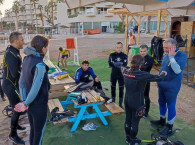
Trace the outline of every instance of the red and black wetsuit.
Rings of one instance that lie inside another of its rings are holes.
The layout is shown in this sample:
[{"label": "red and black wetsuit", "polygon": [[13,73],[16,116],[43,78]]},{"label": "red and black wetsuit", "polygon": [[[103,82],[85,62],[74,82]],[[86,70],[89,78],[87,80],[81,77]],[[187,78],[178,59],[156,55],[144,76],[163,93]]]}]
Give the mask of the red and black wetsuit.
[{"label": "red and black wetsuit", "polygon": [[159,76],[150,74],[150,73],[144,71],[140,71],[139,68],[135,69],[132,71],[128,68],[130,67],[125,67],[127,68],[122,68],[122,73],[123,73],[126,90],[125,97],[125,107],[126,117],[125,126],[126,136],[131,138],[132,139],[136,138],[136,136],[138,132],[138,127],[140,119],[136,117],[136,113],[137,109],[138,109],[144,105],[144,90],[146,82],[155,81],[161,81],[164,77],[164,73]]}]

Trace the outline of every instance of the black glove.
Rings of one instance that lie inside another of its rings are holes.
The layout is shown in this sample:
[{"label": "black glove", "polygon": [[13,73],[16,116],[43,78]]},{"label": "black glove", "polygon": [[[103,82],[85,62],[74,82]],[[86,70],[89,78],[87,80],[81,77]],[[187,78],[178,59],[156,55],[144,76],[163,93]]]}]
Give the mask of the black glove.
[{"label": "black glove", "polygon": [[122,62],[114,62],[114,66],[117,68],[121,68],[122,64]]}]

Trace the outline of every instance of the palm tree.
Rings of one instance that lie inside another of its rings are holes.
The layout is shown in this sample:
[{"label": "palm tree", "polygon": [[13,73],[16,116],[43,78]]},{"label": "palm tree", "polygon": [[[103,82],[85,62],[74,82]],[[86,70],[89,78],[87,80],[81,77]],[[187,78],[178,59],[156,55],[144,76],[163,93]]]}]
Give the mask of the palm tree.
[{"label": "palm tree", "polygon": [[1,25],[1,29],[3,32],[3,26],[2,20],[1,16],[2,18],[2,13],[0,9],[0,13]]},{"label": "palm tree", "polygon": [[12,10],[15,14],[15,28],[17,32],[18,30],[18,16],[20,4],[17,0],[15,0],[13,3]]},{"label": "palm tree", "polygon": [[36,19],[36,30],[38,25],[37,19],[36,8],[36,2],[40,1],[38,0],[31,0],[29,1],[33,3],[33,5]]},{"label": "palm tree", "polygon": [[3,4],[4,0],[0,0],[0,5]]},{"label": "palm tree", "polygon": [[48,4],[51,10],[51,24],[54,25],[54,21],[53,16],[54,18],[53,13],[54,13],[53,10],[54,12],[55,2],[52,1],[54,0],[50,0],[49,4]]},{"label": "palm tree", "polygon": [[[24,20],[25,20],[24,15],[24,13],[26,10],[24,5],[20,7],[20,12],[22,13],[23,19]],[[23,28],[24,26],[24,21],[23,23]]]},{"label": "palm tree", "polygon": [[51,24],[51,16],[49,15],[50,13],[50,9],[49,5],[46,5],[44,9],[46,13],[46,17],[45,15],[46,19],[46,21]]},{"label": "palm tree", "polygon": [[[11,16],[11,14],[10,10],[6,9],[5,11],[5,15],[6,15],[9,20]],[[10,22],[10,31],[11,29],[11,20]]]},{"label": "palm tree", "polygon": [[42,25],[43,27],[44,25],[44,19],[43,10],[43,6],[39,4],[38,7],[38,8],[40,11],[40,12],[37,16],[41,19]]}]

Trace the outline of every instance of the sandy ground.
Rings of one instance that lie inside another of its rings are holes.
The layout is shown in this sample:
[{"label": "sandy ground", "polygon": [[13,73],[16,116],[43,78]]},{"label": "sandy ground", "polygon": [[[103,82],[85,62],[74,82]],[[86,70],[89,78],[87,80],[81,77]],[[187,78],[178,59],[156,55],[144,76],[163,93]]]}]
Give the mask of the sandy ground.
[{"label": "sandy ground", "polygon": [[[84,36],[77,36],[78,42],[79,59],[81,60],[85,59],[102,58],[108,58],[109,54],[109,52],[114,50],[114,46],[117,41],[122,41],[120,42],[124,43],[124,34],[98,34],[100,35]],[[195,124],[195,101],[194,99],[195,89],[192,88],[184,84],[182,84],[181,90],[178,96],[177,103],[177,116],[181,119],[192,123]],[[70,37],[74,37],[75,36],[71,36],[65,35],[67,36],[54,36],[54,38],[50,40],[49,51],[51,60],[57,60],[58,54],[58,49],[61,45],[61,47],[65,47],[66,45],[66,38]],[[12,145],[12,144],[7,138],[10,131],[9,129],[10,123],[10,118],[6,117],[0,113],[0,145]],[[26,145],[28,145],[29,135],[29,130],[30,130],[28,122],[27,116],[22,116],[20,123],[22,126],[26,126],[28,128],[23,132],[19,132],[19,136],[20,136],[26,141]],[[152,82],[151,87],[150,95],[152,103],[158,104],[158,90],[154,82],[153,84]],[[151,40],[153,36],[151,35],[142,34],[140,40],[141,43],[150,44]],[[0,110],[4,110],[3,109],[7,104],[8,106],[8,101],[4,102],[0,101]],[[156,74],[158,73],[157,71],[153,69],[151,73]],[[71,59],[73,59],[73,50],[71,50]],[[0,49],[4,48],[1,42]]]}]

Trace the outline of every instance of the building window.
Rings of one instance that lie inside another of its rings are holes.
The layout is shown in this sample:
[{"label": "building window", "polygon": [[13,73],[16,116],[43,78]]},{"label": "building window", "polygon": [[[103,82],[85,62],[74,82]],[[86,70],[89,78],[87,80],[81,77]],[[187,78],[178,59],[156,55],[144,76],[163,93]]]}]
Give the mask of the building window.
[{"label": "building window", "polygon": [[87,15],[88,14],[94,13],[94,8],[92,6],[91,8],[87,8],[86,11]]}]

